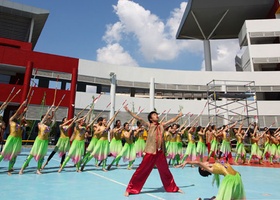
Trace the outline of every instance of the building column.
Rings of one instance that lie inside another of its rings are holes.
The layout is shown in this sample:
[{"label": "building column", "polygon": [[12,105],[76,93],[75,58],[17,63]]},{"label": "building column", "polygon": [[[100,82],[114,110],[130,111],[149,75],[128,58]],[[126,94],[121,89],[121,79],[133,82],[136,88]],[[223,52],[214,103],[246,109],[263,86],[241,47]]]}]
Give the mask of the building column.
[{"label": "building column", "polygon": [[25,99],[26,100],[30,86],[31,76],[32,76],[33,64],[31,61],[28,61],[25,72],[24,77],[23,88],[21,101],[22,103]]},{"label": "building column", "polygon": [[150,111],[154,111],[155,107],[155,81],[154,77],[151,77],[150,84],[149,97],[150,95]]},{"label": "building column", "polygon": [[[70,100],[68,106],[68,119],[70,119],[74,117],[75,105],[76,88],[78,75],[78,68],[73,68],[72,71],[71,85],[70,90],[70,98],[69,98]],[[70,132],[69,134],[71,134]]]},{"label": "building column", "polygon": [[[110,90],[111,103],[110,112],[110,117],[109,117],[110,119],[114,116],[115,112],[115,105],[116,89],[116,74],[113,72],[111,72],[110,75],[110,79],[111,83]],[[110,142],[111,137],[110,139],[110,135],[108,132],[108,137]],[[113,123],[111,126],[111,130],[113,125]]]},{"label": "building column", "polygon": [[[230,123],[231,122],[229,118],[228,112],[227,99],[228,98],[222,98],[222,105],[227,107],[225,109],[226,111],[223,115],[223,125],[226,125]],[[221,89],[225,94],[227,93],[226,86],[226,81],[221,87]]]},{"label": "building column", "polygon": [[32,37],[34,26],[34,18],[32,18],[31,21],[29,35],[28,42],[32,43],[30,42],[32,42]]},{"label": "building column", "polygon": [[211,53],[210,40],[203,40],[204,48],[205,64],[205,71],[212,71],[211,55]]}]

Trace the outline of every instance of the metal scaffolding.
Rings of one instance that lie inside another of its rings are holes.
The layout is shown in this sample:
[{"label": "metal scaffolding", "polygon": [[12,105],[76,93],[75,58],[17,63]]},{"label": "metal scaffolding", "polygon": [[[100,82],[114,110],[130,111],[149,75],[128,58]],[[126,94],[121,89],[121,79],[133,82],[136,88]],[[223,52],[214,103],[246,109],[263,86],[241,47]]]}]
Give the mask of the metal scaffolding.
[{"label": "metal scaffolding", "polygon": [[256,89],[254,81],[241,81],[219,80],[213,80],[207,84],[208,113],[209,121],[212,121],[216,126],[220,126],[233,123],[236,121],[244,121],[244,126],[248,125],[253,122],[258,122],[258,109],[256,95]]}]

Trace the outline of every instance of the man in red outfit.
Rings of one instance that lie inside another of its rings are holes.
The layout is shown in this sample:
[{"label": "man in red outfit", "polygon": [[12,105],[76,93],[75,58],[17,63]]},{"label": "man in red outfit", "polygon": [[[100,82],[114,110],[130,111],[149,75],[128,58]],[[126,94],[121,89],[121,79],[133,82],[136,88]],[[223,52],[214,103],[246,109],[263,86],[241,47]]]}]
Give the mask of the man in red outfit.
[{"label": "man in red outfit", "polygon": [[149,113],[148,118],[149,122],[144,121],[143,119],[130,111],[126,105],[125,109],[130,115],[142,123],[142,125],[148,128],[148,134],[146,142],[146,146],[144,152],[145,154],[141,163],[134,173],[127,187],[124,195],[129,197],[129,194],[138,194],[142,191],[143,186],[152,170],[155,165],[159,172],[161,180],[166,191],[169,192],[178,192],[183,193],[177,186],[169,169],[165,155],[165,142],[163,138],[164,134],[164,128],[173,123],[177,121],[182,115],[182,113],[180,113],[175,117],[166,122],[159,123],[159,118],[157,112],[153,111]]}]

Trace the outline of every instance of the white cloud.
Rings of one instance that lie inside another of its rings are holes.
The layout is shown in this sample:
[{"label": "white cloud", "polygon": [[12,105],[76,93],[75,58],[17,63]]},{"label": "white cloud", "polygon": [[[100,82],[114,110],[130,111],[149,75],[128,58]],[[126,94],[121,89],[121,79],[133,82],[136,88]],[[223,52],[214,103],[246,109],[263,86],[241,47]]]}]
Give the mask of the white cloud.
[{"label": "white cloud", "polygon": [[107,46],[97,50],[97,61],[106,63],[111,64],[119,65],[124,66],[138,66],[137,62],[129,55],[129,53],[124,50],[122,46],[121,46],[117,43],[113,43],[115,44],[108,44]]},{"label": "white cloud", "polygon": [[[119,0],[117,4],[113,6],[115,12],[119,20],[115,24],[107,25],[107,30],[103,38],[107,45],[107,46],[97,50],[97,60],[103,62],[124,65],[138,66],[137,61],[133,59],[130,52],[139,53],[138,58],[143,59],[150,63],[158,61],[170,61],[174,60],[179,56],[189,53],[200,55],[203,57],[203,42],[196,40],[176,40],[176,34],[187,4],[186,2],[182,2],[179,7],[170,12],[170,16],[165,22],[153,13],[137,3],[127,0]],[[237,42],[211,41],[212,49],[212,60],[213,70],[217,71],[224,70],[234,70],[234,60],[238,47]],[[127,49],[125,50],[123,46],[136,46],[131,52]],[[130,44],[126,45],[126,41],[133,42],[137,41],[135,45]],[[202,64],[202,71],[204,68],[204,60]],[[125,41],[124,38],[131,38]]]},{"label": "white cloud", "polygon": [[103,39],[106,43],[110,44],[114,42],[118,42],[121,41],[122,37],[122,33],[123,25],[121,22],[118,22],[112,25],[112,24],[107,25],[107,30],[104,36],[103,35]]}]

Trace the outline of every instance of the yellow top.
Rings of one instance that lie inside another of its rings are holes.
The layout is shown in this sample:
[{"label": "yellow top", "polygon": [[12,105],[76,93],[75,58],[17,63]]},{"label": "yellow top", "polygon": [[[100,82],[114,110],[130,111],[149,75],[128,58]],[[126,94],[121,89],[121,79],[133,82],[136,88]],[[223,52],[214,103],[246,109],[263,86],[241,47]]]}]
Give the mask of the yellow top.
[{"label": "yellow top", "polygon": [[190,133],[188,133],[188,142],[195,143],[194,137],[195,136]]},{"label": "yellow top", "polygon": [[74,136],[74,140],[78,140],[81,141],[85,139],[85,137],[86,127],[84,126],[76,126],[74,130],[74,133],[72,134],[76,134]]},{"label": "yellow top", "polygon": [[148,133],[146,129],[144,129],[143,134],[143,139],[146,140],[147,138]]},{"label": "yellow top", "polygon": [[243,141],[242,135],[238,134],[236,135],[237,141],[238,143],[242,143]]},{"label": "yellow top", "polygon": [[176,135],[176,142],[182,142],[182,138],[180,134],[178,132]]},{"label": "yellow top", "polygon": [[42,140],[48,140],[49,135],[51,131],[51,127],[41,123],[39,123],[38,128],[39,130],[38,134],[38,138]]},{"label": "yellow top", "polygon": [[69,137],[67,131],[68,131],[68,127],[70,126],[60,126],[60,137],[63,138],[68,138]]},{"label": "yellow top", "polygon": [[115,138],[117,140],[121,140],[122,138],[122,131],[115,131],[113,134],[113,138]]},{"label": "yellow top", "polygon": [[171,139],[171,133],[169,131],[165,131],[164,134],[164,140],[166,141],[170,141]]},{"label": "yellow top", "polygon": [[230,139],[230,135],[229,131],[223,131],[223,140],[228,141],[229,143]]},{"label": "yellow top", "polygon": [[217,174],[226,176],[227,175],[236,175],[234,174],[239,173],[233,169],[228,163],[220,164],[222,163],[214,163],[212,167],[213,167],[213,174]]},{"label": "yellow top", "polygon": [[204,143],[203,135],[198,134],[199,139],[199,143],[200,142]]},{"label": "yellow top", "polygon": [[124,138],[126,142],[126,143],[131,144],[133,143],[133,138],[131,136],[131,132],[128,130],[129,131],[125,130],[123,132]]},{"label": "yellow top", "polygon": [[10,135],[16,137],[22,137],[23,127],[19,124],[13,121],[11,122],[10,123]]},{"label": "yellow top", "polygon": [[178,134],[174,133],[174,134],[171,133],[170,143],[171,142],[176,142],[176,135]]}]

